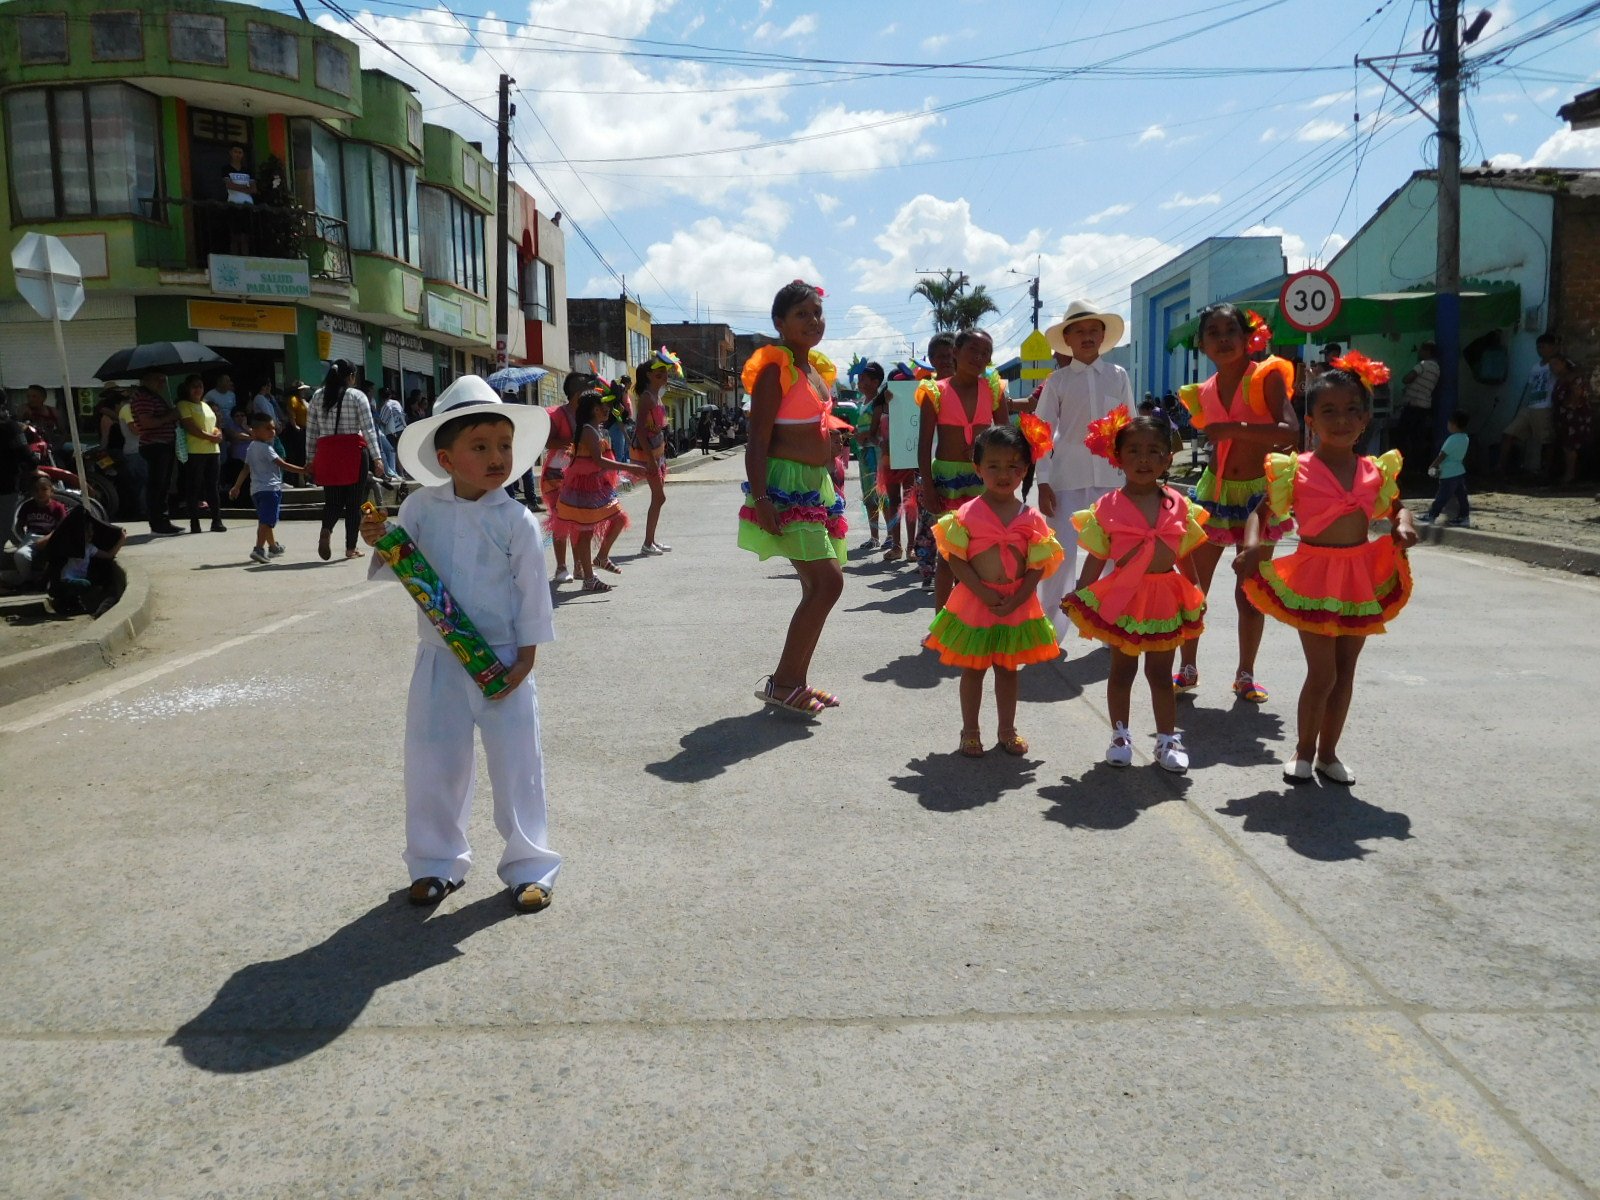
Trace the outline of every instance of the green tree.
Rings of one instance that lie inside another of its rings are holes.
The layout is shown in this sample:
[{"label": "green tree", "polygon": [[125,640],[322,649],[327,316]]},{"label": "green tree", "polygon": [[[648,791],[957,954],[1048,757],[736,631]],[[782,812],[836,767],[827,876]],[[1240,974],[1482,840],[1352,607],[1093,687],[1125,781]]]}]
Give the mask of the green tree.
[{"label": "green tree", "polygon": [[942,277],[922,278],[910,293],[914,296],[920,296],[928,301],[933,311],[935,332],[950,332],[973,328],[988,314],[1000,311],[981,283],[966,291],[966,276],[947,271]]}]

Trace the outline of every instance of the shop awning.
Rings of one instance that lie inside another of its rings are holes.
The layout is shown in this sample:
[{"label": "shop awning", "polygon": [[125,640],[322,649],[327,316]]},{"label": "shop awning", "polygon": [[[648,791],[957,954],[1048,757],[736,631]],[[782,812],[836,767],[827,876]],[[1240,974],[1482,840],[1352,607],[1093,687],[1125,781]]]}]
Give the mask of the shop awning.
[{"label": "shop awning", "polygon": [[[1368,335],[1395,337],[1432,333],[1435,327],[1436,293],[1432,291],[1382,293],[1344,298],[1339,315],[1331,325],[1311,336],[1316,344],[1348,343],[1352,337]],[[1520,285],[1512,283],[1475,283],[1461,294],[1461,322],[1465,340],[1490,329],[1519,326],[1522,317]],[[1241,306],[1257,312],[1271,325],[1274,344],[1303,344],[1306,337],[1282,318],[1277,301],[1265,301]],[[1195,319],[1173,329],[1165,345],[1168,351],[1186,347],[1199,328]]]}]

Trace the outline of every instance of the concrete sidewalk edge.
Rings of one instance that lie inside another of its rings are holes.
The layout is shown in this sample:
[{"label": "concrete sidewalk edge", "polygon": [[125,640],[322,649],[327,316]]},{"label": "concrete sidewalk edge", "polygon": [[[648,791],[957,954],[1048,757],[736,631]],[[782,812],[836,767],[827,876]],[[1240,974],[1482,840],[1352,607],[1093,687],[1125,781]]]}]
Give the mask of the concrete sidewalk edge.
[{"label": "concrete sidewalk edge", "polygon": [[141,567],[117,563],[124,579],[122,594],[114,606],[79,635],[56,644],[16,653],[0,660],[0,708],[112,666],[113,656],[130,645],[153,620],[153,596],[147,575]]},{"label": "concrete sidewalk edge", "polygon": [[1435,524],[1418,526],[1419,539],[1422,543],[1516,559],[1529,565],[1591,576],[1600,574],[1600,552],[1556,545],[1551,543],[1481,530]]}]

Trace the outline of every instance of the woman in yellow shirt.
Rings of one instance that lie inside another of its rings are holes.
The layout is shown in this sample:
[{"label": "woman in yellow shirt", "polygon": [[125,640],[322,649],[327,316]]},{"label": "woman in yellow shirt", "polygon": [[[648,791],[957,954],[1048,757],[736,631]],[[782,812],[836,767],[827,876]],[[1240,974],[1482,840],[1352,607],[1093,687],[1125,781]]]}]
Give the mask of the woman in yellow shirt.
[{"label": "woman in yellow shirt", "polygon": [[209,503],[211,520],[210,529],[214,532],[226,531],[220,516],[219,473],[223,435],[218,426],[216,414],[203,399],[205,385],[200,375],[189,375],[180,387],[177,413],[186,441],[188,458],[184,468],[191,533],[200,533],[200,503]]}]

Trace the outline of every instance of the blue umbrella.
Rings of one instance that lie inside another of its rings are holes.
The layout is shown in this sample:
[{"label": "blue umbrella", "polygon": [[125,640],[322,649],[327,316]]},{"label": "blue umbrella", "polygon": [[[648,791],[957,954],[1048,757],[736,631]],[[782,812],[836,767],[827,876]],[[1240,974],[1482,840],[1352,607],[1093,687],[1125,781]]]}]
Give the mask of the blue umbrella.
[{"label": "blue umbrella", "polygon": [[548,373],[547,369],[535,367],[508,367],[497,371],[487,377],[486,382],[498,391],[517,390],[526,385],[536,383]]}]

